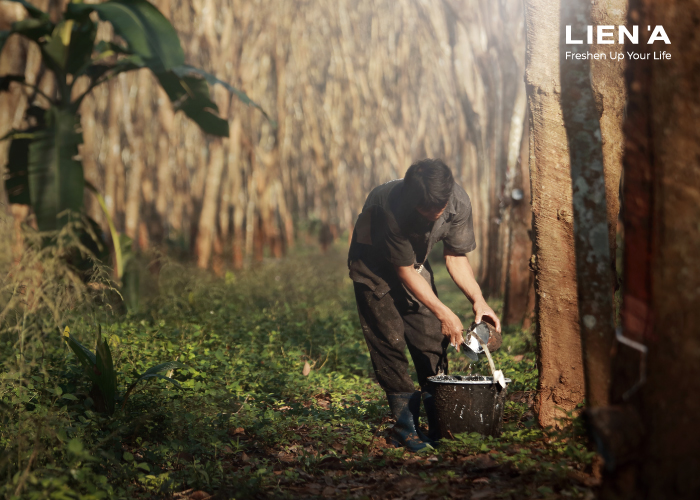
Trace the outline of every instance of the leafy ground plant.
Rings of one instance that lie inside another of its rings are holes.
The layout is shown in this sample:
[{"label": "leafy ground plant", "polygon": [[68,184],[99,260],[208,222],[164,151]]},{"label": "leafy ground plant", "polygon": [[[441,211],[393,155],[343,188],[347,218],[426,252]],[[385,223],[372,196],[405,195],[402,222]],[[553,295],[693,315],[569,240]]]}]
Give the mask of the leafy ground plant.
[{"label": "leafy ground plant", "polygon": [[63,335],[67,343],[83,367],[85,375],[91,380],[93,384],[90,394],[97,411],[111,415],[115,412],[117,399],[122,399],[122,409],[126,404],[127,400],[139,382],[157,378],[173,383],[176,387],[180,387],[179,382],[171,377],[161,374],[161,372],[171,372],[178,368],[184,368],[183,364],[176,361],[170,361],[162,363],[148,369],[136,378],[128,387],[124,395],[120,398],[117,392],[117,373],[115,369],[111,352],[108,342],[102,338],[99,324],[96,342],[96,349],[94,353],[84,346],[71,335],[67,326],[64,330]]},{"label": "leafy ground plant", "polygon": [[[95,410],[90,393],[93,381],[85,375],[85,367],[49,319],[50,328],[25,330],[19,305],[11,321],[6,319],[0,332],[0,357],[5,369],[1,380],[0,473],[6,480],[0,487],[1,497],[54,498],[239,498],[395,498],[403,496],[418,498],[589,498],[595,490],[595,456],[588,451],[575,418],[561,424],[562,431],[536,429],[532,411],[534,357],[519,340],[499,354],[509,377],[519,381],[506,406],[504,435],[497,439],[465,434],[428,453],[412,454],[388,446],[386,440],[392,421],[381,390],[375,383],[358,321],[342,250],[324,255],[306,253],[217,278],[184,264],[162,261],[157,275],[147,276],[158,290],[144,298],[140,314],[117,315],[87,297],[81,307],[66,308],[58,321],[88,339],[100,333],[121,373],[116,391],[124,394],[147,368],[169,358],[185,364],[172,375],[182,389],[157,378],[132,393],[127,406],[110,417]],[[46,318],[49,309],[34,312]],[[436,273],[447,273],[437,262]],[[515,330],[507,335],[524,336]]]}]

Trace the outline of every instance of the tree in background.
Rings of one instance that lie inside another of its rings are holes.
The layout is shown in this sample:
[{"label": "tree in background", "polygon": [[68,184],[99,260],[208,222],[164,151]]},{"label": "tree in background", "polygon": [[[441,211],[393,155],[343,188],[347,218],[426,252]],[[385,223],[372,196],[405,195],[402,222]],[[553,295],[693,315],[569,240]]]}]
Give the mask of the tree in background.
[{"label": "tree in background", "polygon": [[523,126],[520,150],[512,174],[511,180],[504,193],[507,204],[503,223],[508,230],[504,266],[504,299],[502,321],[505,325],[520,324],[524,330],[530,329],[534,320],[534,274],[530,268],[532,251],[532,220],[529,165],[529,126]]},{"label": "tree in background", "polygon": [[[504,284],[500,276],[508,237],[508,176],[516,166],[525,106],[523,102],[524,33],[521,4],[476,0],[321,0],[310,2],[299,0],[152,0],[178,32],[187,61],[244,90],[280,125],[274,129],[261,113],[231,98],[222,86],[215,86],[211,97],[230,124],[230,136],[219,138],[204,134],[185,115],[161,104],[170,100],[149,70],[126,72],[90,92],[80,109],[84,140],[80,149],[86,178],[104,194],[106,207],[117,229],[133,238],[138,249],[167,248],[195,256],[200,266],[222,270],[227,263],[239,267],[264,255],[279,256],[299,237],[314,233],[332,237],[351,229],[366,194],[374,186],[402,175],[413,160],[441,156],[454,170],[458,181],[472,196],[478,245],[473,260],[481,278],[491,277],[496,296]],[[19,73],[42,88],[50,85],[37,62],[38,47],[12,36],[0,59],[0,72]],[[0,135],[8,123],[19,129],[25,95],[13,84],[11,97],[0,95]],[[87,212],[106,229],[106,219],[96,201],[86,198]],[[115,41],[109,23],[99,23],[97,40]],[[60,0],[35,0],[36,5],[58,10]]]},{"label": "tree in background", "polygon": [[[559,54],[561,27],[559,2],[528,0],[526,4],[527,61],[526,78],[530,116],[530,169],[532,192],[534,255],[538,349],[539,391],[536,407],[540,425],[556,425],[556,419],[582,403],[586,392],[579,315],[579,294],[577,288],[571,158],[562,109],[562,88]],[[619,204],[615,200],[619,193],[620,165],[621,120],[624,98],[620,63],[591,63],[593,96],[603,138],[602,157],[605,176],[605,198],[607,203],[608,239],[611,248],[610,255],[614,255],[615,233]],[[624,25],[626,1],[618,0],[593,5],[589,18],[576,19],[582,31],[587,24]],[[607,50],[609,46],[594,47],[590,51]]]},{"label": "tree in background", "polygon": [[[23,0],[10,0],[23,5],[29,17],[13,23],[10,30],[0,31],[0,51],[9,37],[15,34],[28,38],[39,46],[42,64],[53,74],[56,93],[48,95],[34,83],[27,82],[24,74],[11,74],[0,77],[0,91],[8,91],[12,82],[30,87],[34,98],[25,111],[25,119],[30,126],[22,130],[11,130],[4,138],[12,140],[8,152],[8,172],[5,184],[10,203],[32,206],[40,232],[55,230],[63,226],[73,214],[82,212],[85,182],[82,163],[77,158],[82,138],[79,111],[84,100],[94,88],[125,72],[147,68],[153,73],[177,111],[181,110],[206,133],[221,137],[229,136],[229,123],[218,115],[218,106],[209,97],[209,83],[220,83],[246,103],[253,104],[246,95],[202,70],[186,65],[178,36],[171,24],[154,6],[145,0],[112,0],[99,4],[69,3],[58,22],[53,22],[49,14]],[[100,41],[96,43],[98,23],[92,17],[93,12],[103,21],[109,22],[124,43]]]}]

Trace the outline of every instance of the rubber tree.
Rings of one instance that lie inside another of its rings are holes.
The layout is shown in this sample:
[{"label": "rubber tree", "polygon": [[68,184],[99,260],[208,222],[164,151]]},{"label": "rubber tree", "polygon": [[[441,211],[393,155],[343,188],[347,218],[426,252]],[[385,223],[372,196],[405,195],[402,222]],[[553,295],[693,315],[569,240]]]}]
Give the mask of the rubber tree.
[{"label": "rubber tree", "polygon": [[613,308],[613,278],[610,266],[610,252],[606,200],[606,181],[604,167],[601,128],[591,81],[591,66],[589,58],[577,59],[576,54],[586,55],[591,47],[586,43],[566,45],[566,26],[581,27],[587,25],[591,17],[591,3],[582,1],[571,1],[562,3],[560,35],[561,103],[569,150],[573,199],[574,241],[579,312],[579,324],[582,346],[587,406],[608,406],[609,400],[611,351],[614,339]]},{"label": "rubber tree", "polygon": [[[530,170],[533,219],[533,256],[531,264],[535,271],[536,311],[539,380],[536,407],[539,423],[544,426],[557,424],[557,419],[583,403],[586,390],[579,308],[579,287],[577,283],[577,254],[586,250],[575,245],[575,215],[585,216],[574,205],[572,172],[578,176],[589,161],[579,158],[580,151],[570,151],[562,100],[564,89],[573,93],[570,97],[577,99],[575,87],[583,84],[589,94],[586,102],[587,124],[594,123],[597,114],[603,144],[588,147],[588,153],[602,146],[602,159],[598,153],[598,172],[602,162],[605,179],[598,182],[596,204],[605,203],[607,216],[609,255],[614,255],[614,235],[619,206],[615,200],[619,192],[620,148],[613,145],[620,141],[622,111],[624,100],[620,63],[605,64],[591,63],[591,84],[567,80],[577,75],[571,74],[561,81],[560,50],[565,51],[561,16],[575,12],[568,9],[584,8],[579,4],[591,2],[526,0],[526,32],[527,36],[526,75],[530,123]],[[616,25],[623,24],[626,2],[621,0],[611,0],[596,4],[575,21],[585,41],[585,26],[595,24]],[[596,272],[610,277],[610,263],[603,265],[604,257],[602,253],[596,256]],[[578,208],[588,208],[584,192],[580,188],[575,191],[582,197]],[[590,52],[609,51],[609,45],[596,46],[590,46]],[[612,280],[603,280],[597,286],[613,288]],[[601,225],[600,212],[596,211],[594,227]],[[569,113],[569,126],[576,137],[575,125]],[[591,383],[605,383],[608,377],[604,376]],[[597,233],[600,240],[605,237],[598,227]],[[588,300],[585,296],[582,305],[587,308]],[[605,388],[597,388],[598,393],[605,393]],[[571,165],[572,154],[577,161]],[[574,147],[579,148],[579,143],[574,140]],[[583,237],[590,241],[590,235]]]},{"label": "rubber tree", "polygon": [[[626,80],[629,97],[625,124],[624,189],[624,228],[625,232],[622,319],[624,336],[648,349],[646,363],[637,351],[624,344],[618,345],[613,364],[612,407],[600,412],[597,429],[609,474],[605,477],[601,497],[620,499],[694,499],[700,497],[700,459],[697,449],[700,438],[697,416],[700,412],[700,334],[700,291],[700,267],[697,260],[700,243],[700,133],[697,124],[697,111],[700,107],[700,41],[697,36],[698,4],[687,0],[631,0],[628,23],[641,28],[663,26],[670,42],[658,41],[649,46],[642,35],[637,46],[628,44],[626,50],[648,55],[649,59],[628,60]],[[667,59],[656,59],[663,51],[671,56]]]},{"label": "rubber tree", "polygon": [[529,129],[526,125],[523,130],[523,136],[511,183],[511,190],[505,189],[506,199],[510,198],[507,209],[508,229],[508,237],[505,267],[505,283],[503,313],[502,322],[506,325],[521,325],[523,329],[529,329],[532,325],[534,309],[534,277],[530,267],[530,259],[532,255],[532,222],[529,167],[528,163]]}]

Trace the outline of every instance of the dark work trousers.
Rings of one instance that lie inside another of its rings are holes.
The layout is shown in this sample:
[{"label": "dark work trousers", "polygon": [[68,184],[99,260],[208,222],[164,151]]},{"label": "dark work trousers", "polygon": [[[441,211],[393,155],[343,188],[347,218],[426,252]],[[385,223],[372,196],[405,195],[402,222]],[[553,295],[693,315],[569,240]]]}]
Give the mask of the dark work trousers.
[{"label": "dark work trousers", "polygon": [[[419,301],[399,282],[397,277],[396,282],[390,285],[390,292],[378,297],[367,285],[355,282],[354,287],[360,320],[376,376],[379,383],[387,394],[414,392],[414,383],[408,373],[408,361],[404,353],[407,346],[417,372],[419,384],[424,389],[427,385],[427,378],[440,372],[447,373],[447,348],[450,340],[442,334],[440,321],[428,308]],[[437,296],[431,268],[427,264],[420,273],[431,285]]]}]

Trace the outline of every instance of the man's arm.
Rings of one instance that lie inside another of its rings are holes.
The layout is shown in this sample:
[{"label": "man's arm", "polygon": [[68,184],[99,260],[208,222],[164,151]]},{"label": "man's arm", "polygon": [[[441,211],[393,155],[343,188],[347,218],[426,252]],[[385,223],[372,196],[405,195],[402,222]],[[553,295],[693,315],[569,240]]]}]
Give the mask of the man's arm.
[{"label": "man's arm", "polygon": [[450,275],[459,288],[472,303],[475,316],[475,322],[479,323],[484,317],[490,318],[498,331],[501,332],[501,327],[500,320],[492,309],[486,302],[479,286],[475,279],[473,271],[466,255],[454,253],[445,248],[444,253],[447,268]]},{"label": "man's arm", "polygon": [[440,301],[433,291],[429,283],[415,270],[413,266],[395,266],[396,271],[401,281],[418,300],[434,313],[442,325],[442,334],[450,338],[451,343],[459,352],[463,339],[462,333],[463,327],[461,320],[446,306]]}]

